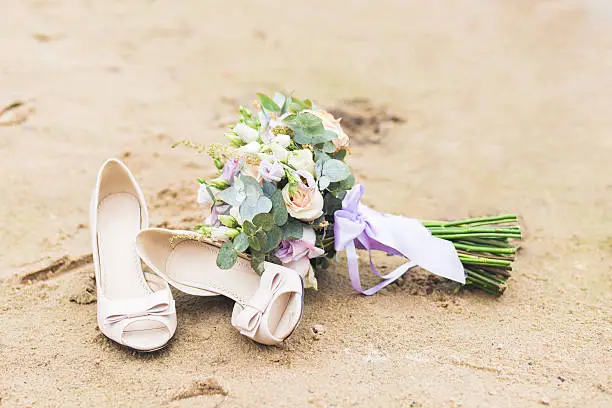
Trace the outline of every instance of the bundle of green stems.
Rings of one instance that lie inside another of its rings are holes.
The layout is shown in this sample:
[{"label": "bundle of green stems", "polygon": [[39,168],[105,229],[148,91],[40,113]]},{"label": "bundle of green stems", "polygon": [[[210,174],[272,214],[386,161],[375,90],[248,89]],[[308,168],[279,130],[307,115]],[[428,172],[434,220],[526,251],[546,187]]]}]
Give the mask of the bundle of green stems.
[{"label": "bundle of green stems", "polygon": [[512,265],[518,249],[511,241],[522,238],[521,230],[516,215],[502,215],[499,216],[469,219],[458,221],[423,221],[424,226],[429,229],[434,236],[450,241],[455,247],[466,274],[466,286],[474,287],[496,296],[503,294],[507,287],[507,279],[511,276]]}]

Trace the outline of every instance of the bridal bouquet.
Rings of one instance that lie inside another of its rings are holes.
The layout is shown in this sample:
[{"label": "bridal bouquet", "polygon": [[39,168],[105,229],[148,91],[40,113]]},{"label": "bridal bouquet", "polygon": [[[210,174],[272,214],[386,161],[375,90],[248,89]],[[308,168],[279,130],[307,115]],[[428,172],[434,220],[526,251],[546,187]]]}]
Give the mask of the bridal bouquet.
[{"label": "bridal bouquet", "polygon": [[[337,251],[346,250],[349,273],[352,285],[359,292],[370,295],[396,280],[412,267],[418,265],[431,272],[464,284],[470,284],[496,295],[503,293],[516,249],[507,240],[521,237],[514,215],[453,222],[422,221],[377,212],[359,202],[364,192],[363,186],[357,185],[346,162],[349,151],[349,138],[342,129],[340,121],[310,101],[276,93],[273,98],[259,93],[255,113],[241,105],[238,122],[226,133],[228,143],[210,145],[207,150],[219,172],[218,177],[210,180],[199,179],[198,202],[211,205],[211,215],[195,229],[206,238],[222,243],[216,263],[222,269],[232,268],[239,254],[248,256],[254,269],[262,274],[265,261],[281,264],[295,270],[304,278],[305,287],[317,288],[316,270],[325,269]],[[356,249],[378,250],[410,260],[387,275],[381,275],[370,260],[372,271],[382,280],[372,288],[362,289],[359,277]],[[181,142],[189,146],[205,149],[190,142]]]},{"label": "bridal bouquet", "polygon": [[199,202],[213,204],[205,225],[197,226],[197,231],[213,240],[224,241],[217,259],[218,266],[223,269],[230,269],[236,261],[238,253],[245,253],[250,257],[253,268],[261,274],[264,260],[280,263],[297,271],[304,277],[306,287],[317,287],[313,268],[325,268],[335,253],[333,245],[333,214],[341,207],[343,198],[354,183],[354,178],[345,162],[348,152],[348,138],[337,120],[327,112],[314,106],[311,101],[277,94],[272,98],[260,93],[258,111],[253,113],[245,107],[240,107],[240,118],[226,135],[229,143],[221,145],[211,145],[208,150],[221,174],[213,180],[200,179]]}]

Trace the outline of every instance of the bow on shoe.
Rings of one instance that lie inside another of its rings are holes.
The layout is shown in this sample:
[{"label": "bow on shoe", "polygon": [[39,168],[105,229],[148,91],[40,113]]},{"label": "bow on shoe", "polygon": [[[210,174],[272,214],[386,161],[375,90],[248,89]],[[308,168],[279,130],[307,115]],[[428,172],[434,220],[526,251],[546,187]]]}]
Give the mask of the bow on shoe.
[{"label": "bow on shoe", "polygon": [[175,311],[174,301],[166,290],[162,290],[153,293],[144,298],[137,298],[121,300],[115,300],[108,302],[109,306],[109,314],[104,320],[104,324],[113,324],[128,319],[150,316],[167,316],[173,314]]},{"label": "bow on shoe", "polygon": [[[435,274],[465,284],[465,276],[463,268],[453,245],[448,241],[433,237],[420,221],[401,216],[397,216],[378,212],[360,203],[364,190],[363,185],[357,184],[347,194],[342,203],[342,209],[335,212],[334,237],[336,251],[346,250],[349,276],[353,288],[363,294],[372,295],[399,278],[409,269],[417,265]],[[389,254],[401,256],[411,260],[386,275],[381,275],[375,268],[371,258],[371,250],[383,251]],[[358,265],[358,259],[356,249],[367,249],[370,253],[370,266],[374,274],[381,278],[381,282],[369,289],[362,289],[359,276]]]},{"label": "bow on shoe", "polygon": [[261,277],[259,287],[240,313],[238,315],[234,323],[234,325],[242,334],[252,338],[255,335],[261,324],[263,315],[267,310],[270,305],[278,295],[285,293],[281,290],[284,280],[282,274],[277,271],[265,271]]}]

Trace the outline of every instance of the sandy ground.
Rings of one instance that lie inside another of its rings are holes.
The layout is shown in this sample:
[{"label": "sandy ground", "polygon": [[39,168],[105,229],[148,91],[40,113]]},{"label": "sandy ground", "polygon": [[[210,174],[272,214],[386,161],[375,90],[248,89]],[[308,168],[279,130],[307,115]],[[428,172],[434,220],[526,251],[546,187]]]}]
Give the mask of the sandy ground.
[{"label": "sandy ground", "polygon": [[[314,406],[489,407],[555,406],[612,407],[612,214],[612,8],[607,0],[322,1],[284,3],[269,1],[153,1],[7,0],[0,2],[0,106],[21,99],[35,108],[21,125],[0,127],[0,380],[0,406],[164,406],[177,407]],[[204,211],[195,204],[195,177],[211,175],[211,162],[192,151],[169,148],[173,141],[188,138],[204,143],[222,140],[223,127],[232,120],[237,103],[249,103],[256,91],[292,90],[366,121],[354,132],[351,165],[366,189],[366,202],[380,210],[429,219],[517,212],[528,234],[509,289],[500,300],[475,292],[454,293],[448,286],[419,272],[373,297],[362,297],[351,291],[344,263],[319,275],[321,291],[308,294],[304,320],[293,336],[281,347],[261,347],[240,336],[229,324],[231,301],[176,295],[180,329],[167,349],[151,355],[137,355],[111,343],[97,331],[88,234],[88,201],[98,167],[108,156],[122,157],[136,174],[148,198],[153,225],[188,226],[200,221]],[[385,107],[404,122],[392,121]]]}]

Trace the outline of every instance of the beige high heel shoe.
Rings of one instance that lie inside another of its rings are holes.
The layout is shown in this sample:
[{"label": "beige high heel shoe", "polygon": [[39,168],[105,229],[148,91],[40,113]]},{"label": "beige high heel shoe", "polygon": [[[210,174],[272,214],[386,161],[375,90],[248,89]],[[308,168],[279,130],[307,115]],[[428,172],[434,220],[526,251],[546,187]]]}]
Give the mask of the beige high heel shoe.
[{"label": "beige high heel shoe", "polygon": [[92,198],[90,212],[90,222],[92,235],[93,258],[97,288],[97,317],[99,328],[104,335],[118,343],[139,351],[153,351],[164,347],[176,330],[176,317],[173,297],[166,282],[154,275],[144,273],[135,246],[136,235],[143,229],[148,227],[148,215],[143,195],[135,179],[127,167],[117,159],[110,159],[104,163],[98,174],[96,186]]},{"label": "beige high heel shoe", "polygon": [[301,320],[303,308],[303,285],[301,276],[291,269],[268,262],[264,263],[265,271],[260,277],[251,267],[247,257],[240,256],[234,266],[228,270],[221,270],[216,263],[219,244],[205,239],[198,233],[186,231],[176,231],[154,228],[141,231],[137,237],[137,251],[145,263],[156,273],[173,286],[184,292],[201,296],[222,295],[235,300],[231,323],[242,334],[262,344],[269,345],[277,344],[289,337]]}]

